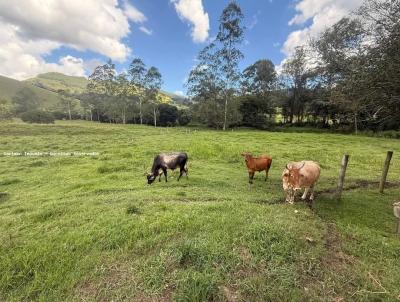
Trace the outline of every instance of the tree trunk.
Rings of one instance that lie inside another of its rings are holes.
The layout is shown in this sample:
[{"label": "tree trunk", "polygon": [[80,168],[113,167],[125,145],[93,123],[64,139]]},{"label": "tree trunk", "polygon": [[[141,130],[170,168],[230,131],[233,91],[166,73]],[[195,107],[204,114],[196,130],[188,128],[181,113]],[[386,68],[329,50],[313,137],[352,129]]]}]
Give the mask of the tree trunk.
[{"label": "tree trunk", "polygon": [[142,101],[143,100],[139,99],[139,112],[140,122],[141,126],[143,124],[142,111]]},{"label": "tree trunk", "polygon": [[156,113],[156,109],[157,108],[153,107],[154,122],[154,127],[157,127],[157,120]]},{"label": "tree trunk", "polygon": [[122,115],[123,124],[126,124],[126,117],[125,108],[123,108]]},{"label": "tree trunk", "polygon": [[357,136],[358,132],[358,124],[357,117],[357,113],[354,113],[354,125],[355,133]]},{"label": "tree trunk", "polygon": [[93,121],[93,116],[92,109],[89,109],[90,113],[90,120]]},{"label": "tree trunk", "polygon": [[71,115],[71,109],[70,102],[68,102],[68,108],[69,120],[72,120]]},{"label": "tree trunk", "polygon": [[223,128],[224,132],[226,130],[227,116],[227,110],[228,100],[227,96],[225,96],[225,100],[224,113],[224,119]]}]

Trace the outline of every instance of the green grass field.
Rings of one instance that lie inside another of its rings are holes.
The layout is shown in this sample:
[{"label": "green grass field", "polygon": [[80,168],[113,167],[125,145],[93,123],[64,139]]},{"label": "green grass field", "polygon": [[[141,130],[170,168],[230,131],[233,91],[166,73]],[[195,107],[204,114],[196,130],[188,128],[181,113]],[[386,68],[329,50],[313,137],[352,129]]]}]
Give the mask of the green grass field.
[{"label": "green grass field", "polygon": [[[400,140],[319,133],[280,133],[244,130],[222,132],[202,129],[189,131],[185,128],[159,129],[144,126],[99,124],[86,122],[59,122],[54,125],[29,125],[16,122],[0,123],[0,301],[393,301],[400,300],[400,237],[396,237],[392,203],[400,198]],[[317,160],[321,165],[322,171],[314,213],[302,202],[292,205],[284,204],[280,176],[287,161],[303,159]],[[183,178],[179,183],[171,172],[169,182],[146,184],[144,170],[150,168],[154,155],[161,151],[186,151],[189,155],[189,179]],[[239,154],[244,151],[269,154],[274,158],[269,179],[265,184],[262,174],[256,174],[253,188],[249,191],[247,171]],[[346,185],[356,187],[345,191],[341,203],[334,201],[329,189],[335,187],[341,158],[344,153],[350,154]],[[374,182],[379,180],[387,149],[395,151],[387,180],[395,184],[380,195]],[[5,156],[4,152],[12,151],[73,152],[99,152],[99,156]]]}]

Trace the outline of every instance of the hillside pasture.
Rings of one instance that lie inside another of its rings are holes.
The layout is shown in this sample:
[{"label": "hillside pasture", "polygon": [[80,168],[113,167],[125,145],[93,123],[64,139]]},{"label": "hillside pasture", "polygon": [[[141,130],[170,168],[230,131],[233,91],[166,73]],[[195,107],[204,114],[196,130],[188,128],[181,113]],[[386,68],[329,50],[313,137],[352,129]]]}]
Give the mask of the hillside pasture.
[{"label": "hillside pasture", "polygon": [[[395,222],[391,205],[400,198],[400,140],[322,133],[291,133],[248,130],[220,131],[184,128],[156,128],[143,126],[102,124],[86,122],[58,122],[54,125],[28,125],[16,122],[0,123],[0,301],[298,301],[395,301],[400,299],[400,269],[400,239],[395,233]],[[280,177],[286,162],[303,159],[318,160],[322,169],[321,178],[316,188],[317,194],[314,213],[302,201],[292,205],[285,204]],[[160,151],[186,151],[189,156],[189,178],[176,182],[177,173],[169,173],[169,181],[147,185],[144,173],[150,169],[153,157]],[[249,189],[247,172],[240,153],[244,151],[270,154],[273,158],[268,182],[264,182],[264,174],[256,173],[253,187]],[[350,154],[345,190],[340,204],[332,199],[332,189],[336,184],[341,158],[344,153]],[[383,195],[378,193],[377,185],[387,150],[395,151],[387,180],[391,183]],[[98,155],[12,156],[8,152],[98,152]]]}]

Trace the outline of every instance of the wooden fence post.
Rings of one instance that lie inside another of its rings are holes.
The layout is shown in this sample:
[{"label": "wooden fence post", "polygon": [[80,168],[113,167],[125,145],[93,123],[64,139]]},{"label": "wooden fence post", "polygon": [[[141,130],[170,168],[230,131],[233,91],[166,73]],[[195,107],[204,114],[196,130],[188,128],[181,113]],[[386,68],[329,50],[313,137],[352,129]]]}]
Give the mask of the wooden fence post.
[{"label": "wooden fence post", "polygon": [[349,155],[345,154],[342,159],[341,168],[340,170],[338,184],[336,194],[336,198],[339,202],[341,199],[341,197],[343,189],[345,176],[346,171],[349,159]]},{"label": "wooden fence post", "polygon": [[393,151],[389,151],[388,150],[387,155],[384,165],[380,182],[379,188],[379,192],[382,193],[383,193],[385,185],[388,172],[390,164],[391,159],[393,154]]}]

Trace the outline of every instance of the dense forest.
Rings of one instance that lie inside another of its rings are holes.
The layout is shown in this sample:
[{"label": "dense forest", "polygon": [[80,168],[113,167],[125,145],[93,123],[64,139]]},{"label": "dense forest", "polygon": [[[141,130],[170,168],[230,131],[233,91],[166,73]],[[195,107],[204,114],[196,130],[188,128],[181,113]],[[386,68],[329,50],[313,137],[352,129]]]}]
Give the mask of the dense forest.
[{"label": "dense forest", "polygon": [[322,32],[319,36],[298,47],[278,68],[267,58],[261,58],[243,70],[238,69],[244,57],[241,47],[245,37],[244,16],[239,5],[231,0],[220,16],[218,32],[215,39],[200,51],[197,57],[198,64],[190,72],[186,85],[188,96],[184,102],[175,102],[161,93],[162,75],[156,67],[147,67],[140,58],[134,58],[126,72],[118,74],[112,61],[97,67],[89,77],[86,89],[78,93],[65,90],[57,90],[62,100],[62,108],[52,112],[39,108],[35,95],[22,89],[13,98],[11,104],[0,100],[0,119],[18,116],[27,121],[46,122],[56,119],[83,119],[102,122],[149,124],[156,126],[169,126],[193,124],[222,129],[244,126],[266,129],[279,125],[329,128],[356,133],[361,130],[379,131],[400,128],[400,2],[392,0],[365,0],[361,7]]}]

